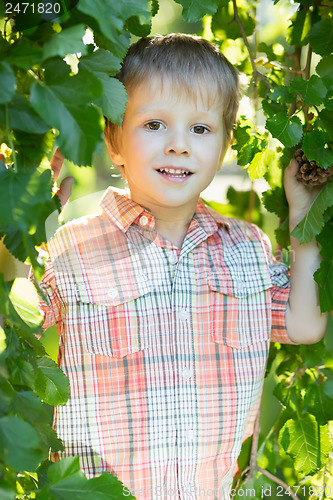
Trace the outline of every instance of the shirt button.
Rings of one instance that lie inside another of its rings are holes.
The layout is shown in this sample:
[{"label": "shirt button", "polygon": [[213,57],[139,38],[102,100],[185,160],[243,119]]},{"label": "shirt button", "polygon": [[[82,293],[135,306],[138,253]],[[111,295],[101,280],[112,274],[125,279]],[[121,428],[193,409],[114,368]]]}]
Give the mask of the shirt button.
[{"label": "shirt button", "polygon": [[192,374],[192,370],[188,368],[184,368],[182,372],[182,375],[185,380],[189,380],[191,378]]},{"label": "shirt button", "polygon": [[142,226],[146,226],[148,223],[148,217],[144,215],[142,216],[141,216],[139,220],[139,224]]},{"label": "shirt button", "polygon": [[186,309],[184,309],[179,312],[179,317],[181,321],[187,321],[188,317],[188,313]]},{"label": "shirt button", "polygon": [[117,289],[113,287],[110,287],[108,290],[107,294],[109,298],[114,299],[116,296],[117,298],[118,293]]},{"label": "shirt button", "polygon": [[168,258],[170,264],[176,264],[178,262],[178,258],[176,254],[172,253],[171,253]]}]

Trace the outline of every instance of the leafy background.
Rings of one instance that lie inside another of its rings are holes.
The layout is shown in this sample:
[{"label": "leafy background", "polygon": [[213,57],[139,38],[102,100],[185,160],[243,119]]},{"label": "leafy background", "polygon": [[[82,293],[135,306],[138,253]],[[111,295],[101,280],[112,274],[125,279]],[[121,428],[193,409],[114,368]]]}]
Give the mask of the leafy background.
[{"label": "leafy background", "polygon": [[[3,318],[0,334],[0,497],[5,500],[14,498],[65,499],[94,497],[98,499],[121,498],[123,485],[109,473],[88,481],[80,470],[77,456],[52,465],[48,460],[49,449],[58,450],[63,445],[52,428],[53,405],[65,404],[69,396],[68,380],[57,366],[52,330],[40,341],[42,319],[39,313],[37,291],[27,279],[13,277],[24,272],[13,258],[32,264],[36,281],[44,274],[42,244],[46,239],[45,220],[60,206],[53,192],[49,161],[55,146],[59,146],[67,161],[66,169],[76,177],[74,197],[85,194],[91,185],[99,189],[108,184],[122,185],[105,156],[103,141],[103,115],[120,124],[126,103],[125,88],[114,79],[130,41],[153,32],[185,31],[200,34],[214,41],[243,74],[248,86],[232,149],[243,172],[250,180],[250,190],[244,191],[230,186],[226,200],[218,199],[208,202],[216,210],[252,221],[264,227],[276,242],[276,256],[289,262],[288,209],[282,185],[283,170],[300,145],[310,160],[316,160],[324,169],[333,164],[332,90],[333,86],[333,0],[286,2],[231,0],[181,0],[177,2],[164,0],[80,0],[76,2],[64,2],[68,8],[62,15],[47,22],[18,12],[6,16],[6,4],[0,1],[0,235],[1,239],[0,312]],[[312,346],[294,346],[272,345],[267,371],[263,408],[267,407],[268,392],[272,391],[277,402],[274,415],[262,420],[262,434],[257,425],[253,437],[244,443],[234,486],[239,488],[239,497],[244,496],[244,489],[252,489],[251,498],[262,498],[264,490],[271,498],[333,499],[332,454],[333,387],[332,323],[330,319],[326,340]],[[318,283],[322,311],[333,311],[333,185],[331,181],[316,199],[307,216],[293,232],[302,243],[317,238],[323,259],[315,278]],[[269,186],[261,202],[255,189],[256,179],[265,179]]]}]

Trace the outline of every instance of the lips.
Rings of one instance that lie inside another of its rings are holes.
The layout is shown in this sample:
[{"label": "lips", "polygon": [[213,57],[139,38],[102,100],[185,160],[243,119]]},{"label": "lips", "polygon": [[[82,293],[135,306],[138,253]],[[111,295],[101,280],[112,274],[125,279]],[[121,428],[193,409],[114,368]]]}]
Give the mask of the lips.
[{"label": "lips", "polygon": [[187,177],[193,174],[191,173],[194,173],[188,170],[179,168],[164,167],[156,170],[158,171],[158,172],[167,176],[176,177]]}]

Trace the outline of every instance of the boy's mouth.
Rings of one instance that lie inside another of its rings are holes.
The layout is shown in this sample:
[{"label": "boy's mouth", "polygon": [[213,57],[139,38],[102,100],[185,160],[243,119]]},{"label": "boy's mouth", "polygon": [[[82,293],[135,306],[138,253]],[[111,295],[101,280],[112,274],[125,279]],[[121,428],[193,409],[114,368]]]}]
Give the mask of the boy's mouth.
[{"label": "boy's mouth", "polygon": [[189,171],[184,169],[174,168],[168,168],[167,167],[163,168],[157,169],[158,172],[164,175],[174,177],[186,177],[192,175],[192,172]]}]

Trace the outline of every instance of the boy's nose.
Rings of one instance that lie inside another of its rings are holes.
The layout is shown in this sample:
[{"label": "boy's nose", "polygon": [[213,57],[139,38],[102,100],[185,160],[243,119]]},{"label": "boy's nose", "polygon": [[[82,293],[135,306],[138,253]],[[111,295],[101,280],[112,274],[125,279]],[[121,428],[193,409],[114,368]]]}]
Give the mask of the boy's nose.
[{"label": "boy's nose", "polygon": [[178,156],[182,155],[185,156],[189,156],[190,154],[190,147],[188,142],[186,139],[185,134],[178,132],[175,131],[168,139],[168,140],[165,146],[165,153],[168,154],[173,154]]}]

